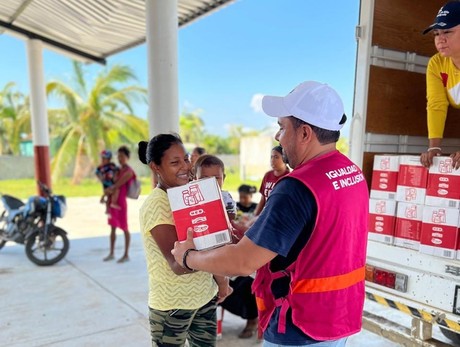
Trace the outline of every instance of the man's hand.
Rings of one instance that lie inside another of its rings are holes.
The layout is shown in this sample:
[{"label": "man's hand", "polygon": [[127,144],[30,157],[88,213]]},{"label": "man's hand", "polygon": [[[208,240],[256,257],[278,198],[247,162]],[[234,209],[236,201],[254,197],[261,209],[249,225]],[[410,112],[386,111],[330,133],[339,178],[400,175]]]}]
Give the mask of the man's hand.
[{"label": "man's hand", "polygon": [[425,167],[428,168],[433,164],[433,157],[438,156],[440,156],[442,153],[440,148],[429,148],[427,152],[422,153],[420,159],[421,164]]},{"label": "man's hand", "polygon": [[183,260],[183,256],[185,252],[189,249],[195,249],[195,246],[193,240],[193,227],[192,229],[191,227],[187,229],[187,239],[184,241],[177,241],[174,243],[174,247],[171,251],[172,255],[174,256],[175,260],[180,266],[184,267]]},{"label": "man's hand", "polygon": [[456,152],[451,154],[450,156],[452,159],[452,167],[456,170],[460,168],[460,151],[458,151]]}]

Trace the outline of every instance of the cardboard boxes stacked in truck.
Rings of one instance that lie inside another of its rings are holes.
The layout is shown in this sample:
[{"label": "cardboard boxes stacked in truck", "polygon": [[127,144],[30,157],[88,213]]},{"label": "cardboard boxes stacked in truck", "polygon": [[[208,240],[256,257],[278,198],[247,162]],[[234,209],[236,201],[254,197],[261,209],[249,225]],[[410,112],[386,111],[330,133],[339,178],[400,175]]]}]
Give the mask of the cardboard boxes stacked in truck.
[{"label": "cardboard boxes stacked in truck", "polygon": [[369,239],[389,244],[393,244],[394,240],[394,233],[396,218],[396,200],[397,182],[399,170],[399,156],[391,155],[376,155],[374,159],[370,194],[369,217]]},{"label": "cardboard boxes stacked in truck", "polygon": [[[452,169],[452,160],[448,157],[435,157],[432,165],[429,170],[423,167],[418,156],[400,155],[375,155],[374,162],[370,198],[369,239],[415,250],[428,254],[452,259],[456,257],[460,260],[460,239],[459,235],[460,213],[460,170]],[[391,181],[386,181],[391,176]]]},{"label": "cardboard boxes stacked in truck", "polygon": [[460,170],[454,170],[452,167],[452,161],[450,157],[441,157],[433,157],[433,164],[430,168],[427,185],[427,193],[424,212],[421,245],[421,252],[438,256],[452,259],[456,257],[456,253],[460,213],[459,209],[460,205]]}]

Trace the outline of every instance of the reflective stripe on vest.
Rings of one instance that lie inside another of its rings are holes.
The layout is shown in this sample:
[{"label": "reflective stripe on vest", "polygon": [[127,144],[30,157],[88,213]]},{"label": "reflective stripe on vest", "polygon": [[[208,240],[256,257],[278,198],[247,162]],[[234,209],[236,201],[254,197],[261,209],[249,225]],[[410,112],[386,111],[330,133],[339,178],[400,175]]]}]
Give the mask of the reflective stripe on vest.
[{"label": "reflective stripe on vest", "polygon": [[265,302],[264,302],[263,298],[259,297],[256,297],[256,305],[259,311],[263,311],[266,310]]},{"label": "reflective stripe on vest", "polygon": [[357,269],[346,274],[340,275],[321,278],[309,279],[303,279],[298,281],[293,285],[292,289],[292,293],[315,293],[331,291],[343,289],[347,288],[351,286],[364,280],[365,278],[365,266]]}]

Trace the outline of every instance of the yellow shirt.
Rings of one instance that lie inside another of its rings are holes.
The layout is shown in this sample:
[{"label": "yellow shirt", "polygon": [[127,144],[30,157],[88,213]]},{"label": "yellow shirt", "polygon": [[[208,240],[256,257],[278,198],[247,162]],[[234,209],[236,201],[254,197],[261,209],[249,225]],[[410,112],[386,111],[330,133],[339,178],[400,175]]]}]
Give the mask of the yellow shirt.
[{"label": "yellow shirt", "polygon": [[460,70],[455,67],[450,58],[446,58],[437,53],[429,61],[426,74],[427,98],[427,112],[428,138],[442,138],[443,136],[448,106],[450,105],[455,108],[460,108]]},{"label": "yellow shirt", "polygon": [[159,188],[154,188],[140,209],[139,218],[149,278],[149,299],[148,303],[150,308],[164,311],[174,309],[196,309],[203,306],[211,300],[217,293],[217,286],[211,274],[204,272],[199,272],[178,276],[171,269],[150,232],[154,227],[162,224],[175,225],[174,222],[168,198],[166,192]]}]

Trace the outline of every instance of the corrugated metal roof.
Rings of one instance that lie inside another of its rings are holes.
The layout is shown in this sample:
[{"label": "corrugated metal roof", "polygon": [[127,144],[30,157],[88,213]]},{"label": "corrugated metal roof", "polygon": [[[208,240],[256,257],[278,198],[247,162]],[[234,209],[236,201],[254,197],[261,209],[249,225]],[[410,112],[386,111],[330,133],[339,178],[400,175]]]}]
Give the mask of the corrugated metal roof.
[{"label": "corrugated metal roof", "polygon": [[[145,22],[145,0],[1,0],[0,5],[0,34],[4,32],[23,35],[28,37],[41,39],[44,43],[88,59],[104,63],[106,57],[143,43],[145,42],[146,27]],[[178,25],[183,26],[235,0],[178,0]]]}]

